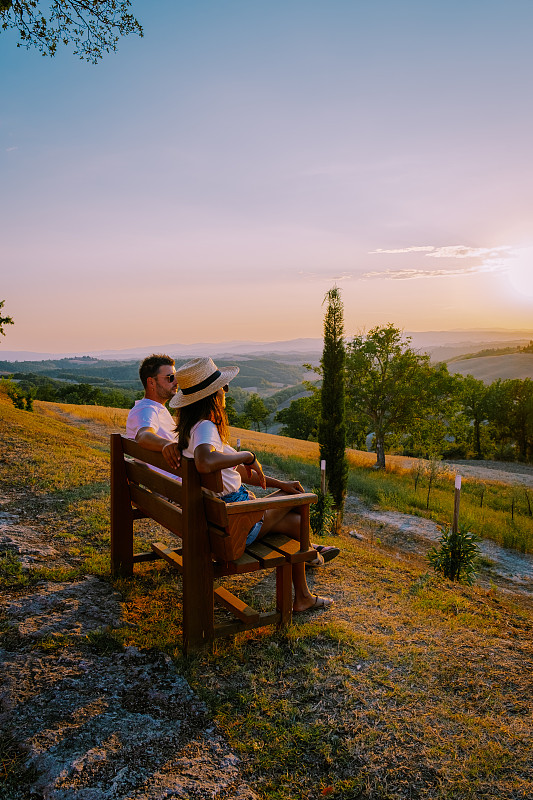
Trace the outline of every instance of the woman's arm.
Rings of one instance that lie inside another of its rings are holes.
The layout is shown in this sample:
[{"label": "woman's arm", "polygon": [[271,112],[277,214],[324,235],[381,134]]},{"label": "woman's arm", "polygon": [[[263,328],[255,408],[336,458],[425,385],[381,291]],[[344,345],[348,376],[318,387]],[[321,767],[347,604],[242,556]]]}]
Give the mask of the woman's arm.
[{"label": "woman's arm", "polygon": [[[246,470],[247,475],[252,474],[256,480],[255,485],[259,485],[266,489],[266,483],[261,466],[251,451],[242,451],[225,454],[215,450],[214,446],[209,444],[200,444],[195,448],[194,453],[195,465],[199,473],[210,473],[222,469],[234,467],[241,467]],[[242,475],[241,469],[239,472]]]}]

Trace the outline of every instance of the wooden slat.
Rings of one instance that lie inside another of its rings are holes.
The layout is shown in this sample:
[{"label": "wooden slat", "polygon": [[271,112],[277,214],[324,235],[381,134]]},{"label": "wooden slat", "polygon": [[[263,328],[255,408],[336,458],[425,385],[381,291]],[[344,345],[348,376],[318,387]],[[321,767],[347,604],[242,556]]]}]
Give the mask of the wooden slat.
[{"label": "wooden slat", "polygon": [[214,631],[215,638],[232,635],[252,629],[269,625],[280,624],[280,612],[261,612],[258,621],[254,623],[234,622],[215,624]]},{"label": "wooden slat", "polygon": [[274,533],[269,533],[260,542],[270,546],[284,555],[290,563],[299,563],[312,560],[316,557],[316,551],[311,548],[304,551],[300,549],[300,545],[298,541],[290,538],[282,534]]},{"label": "wooden slat", "polygon": [[150,552],[146,552],[134,554],[133,558],[133,562],[136,563],[152,561],[158,560],[160,557],[152,551]]},{"label": "wooden slat", "polygon": [[245,552],[239,559],[227,562],[223,561],[214,563],[214,577],[220,577],[247,573],[256,571],[262,568],[259,560],[253,556]]},{"label": "wooden slat", "polygon": [[270,497],[258,498],[252,500],[242,501],[227,504],[226,508],[228,516],[241,513],[248,511],[257,511],[272,508],[289,507],[289,508],[313,504],[317,500],[317,496],[312,493],[304,493],[280,496],[276,492],[275,496]]},{"label": "wooden slat", "polygon": [[255,557],[259,560],[263,568],[267,568],[279,566],[285,563],[286,560],[284,555],[274,550],[267,545],[263,544],[261,540],[259,540],[246,547],[246,552]]},{"label": "wooden slat", "polygon": [[146,465],[136,461],[125,461],[126,471],[129,481],[135,483],[139,483],[156,492],[164,496],[170,500],[181,505],[182,495],[182,488],[180,479],[167,477],[155,471]]},{"label": "wooden slat", "polygon": [[165,560],[181,572],[183,571],[183,559],[181,553],[171,548],[160,542],[150,544],[152,548],[157,555]]},{"label": "wooden slat", "polygon": [[160,452],[152,451],[142,447],[136,442],[121,435],[123,452],[132,457],[156,467],[176,476],[182,476],[183,470],[183,465],[177,471],[170,467]]},{"label": "wooden slat", "polygon": [[157,522],[169,530],[178,535],[182,535],[182,513],[180,508],[174,505],[143,488],[130,484],[130,491],[132,502],[144,511]]},{"label": "wooden slat", "polygon": [[259,620],[260,616],[259,612],[249,606],[223,587],[219,587],[214,590],[215,601],[224,607],[245,623],[257,624]]}]

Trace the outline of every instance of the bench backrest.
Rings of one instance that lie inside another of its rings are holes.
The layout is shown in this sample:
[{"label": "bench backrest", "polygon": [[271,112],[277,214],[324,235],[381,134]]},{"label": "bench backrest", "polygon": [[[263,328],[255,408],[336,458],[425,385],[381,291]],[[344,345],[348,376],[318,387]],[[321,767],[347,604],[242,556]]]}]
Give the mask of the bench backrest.
[{"label": "bench backrest", "polygon": [[[220,471],[207,474],[199,474],[192,459],[182,457],[180,469],[171,469],[160,453],[148,451],[135,442],[117,433],[112,438],[112,481],[115,474],[115,483],[121,483],[122,503],[126,501],[125,485],[129,494],[128,503],[132,503],[140,511],[183,539],[207,531],[210,548],[215,557],[224,561],[234,561],[244,553],[246,537],[252,526],[261,519],[264,511],[254,510],[253,503],[248,503],[249,509],[238,503],[228,506],[212,492],[222,492],[222,479]],[[115,486],[115,498],[119,487]],[[162,474],[151,466],[166,473]]]}]

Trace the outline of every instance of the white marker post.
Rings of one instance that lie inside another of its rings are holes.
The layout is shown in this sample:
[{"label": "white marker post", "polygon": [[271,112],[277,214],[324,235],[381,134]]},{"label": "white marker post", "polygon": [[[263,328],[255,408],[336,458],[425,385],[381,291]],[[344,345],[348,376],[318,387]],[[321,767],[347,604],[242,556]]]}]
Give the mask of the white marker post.
[{"label": "white marker post", "polygon": [[456,474],[455,481],[454,510],[452,528],[452,532],[456,534],[458,530],[459,508],[460,503],[461,483],[461,476]]},{"label": "white marker post", "polygon": [[237,451],[240,451],[241,445],[241,440],[239,437],[237,440],[236,447]]},{"label": "white marker post", "polygon": [[325,459],[320,461],[321,477],[321,490],[322,494],[325,494],[326,490],[326,463]]}]

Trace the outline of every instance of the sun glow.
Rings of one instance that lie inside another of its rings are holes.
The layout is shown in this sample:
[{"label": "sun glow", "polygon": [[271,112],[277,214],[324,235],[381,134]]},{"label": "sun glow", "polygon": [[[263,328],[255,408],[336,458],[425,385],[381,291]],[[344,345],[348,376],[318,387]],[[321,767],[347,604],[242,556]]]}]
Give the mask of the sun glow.
[{"label": "sun glow", "polygon": [[533,247],[521,249],[516,251],[516,258],[509,261],[508,270],[508,278],[511,286],[522,298],[527,297],[533,297]]}]

